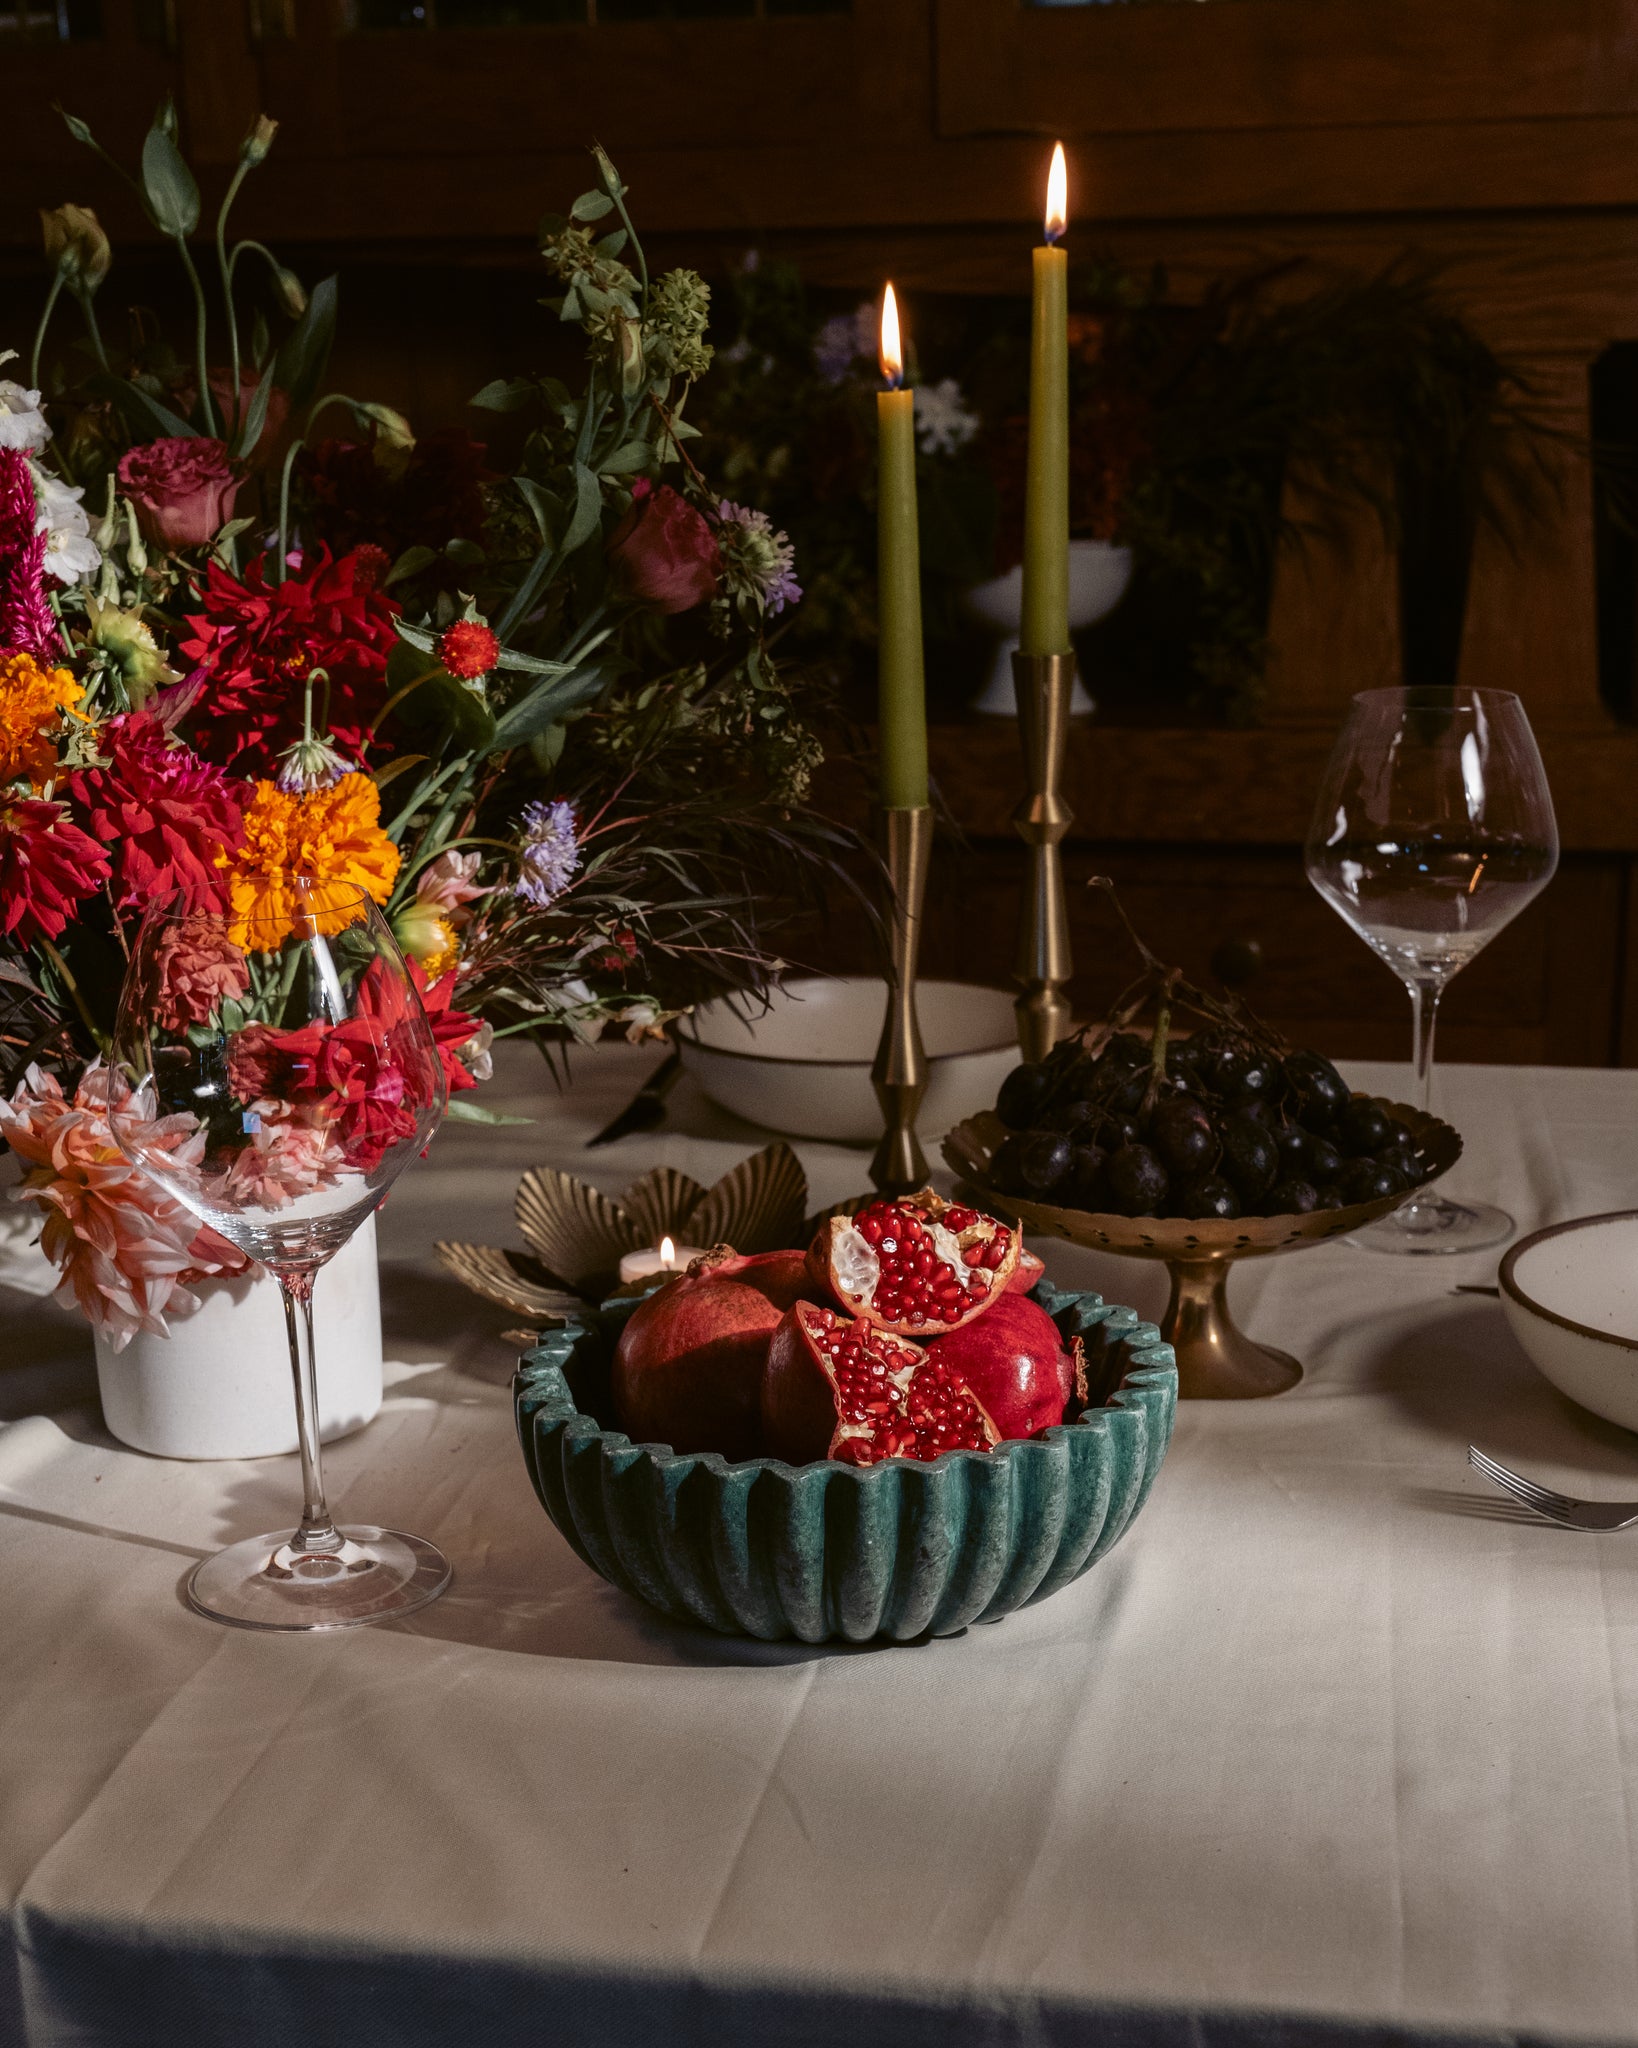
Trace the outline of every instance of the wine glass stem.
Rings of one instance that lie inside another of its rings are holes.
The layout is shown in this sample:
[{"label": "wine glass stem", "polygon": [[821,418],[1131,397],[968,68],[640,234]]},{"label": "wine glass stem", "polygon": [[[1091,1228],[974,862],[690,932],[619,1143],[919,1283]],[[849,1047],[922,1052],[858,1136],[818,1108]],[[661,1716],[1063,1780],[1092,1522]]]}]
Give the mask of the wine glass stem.
[{"label": "wine glass stem", "polygon": [[323,1484],[312,1309],[313,1269],[293,1269],[277,1273],[284,1309],[291,1360],[303,1486],[303,1510],[300,1528],[292,1540],[292,1549],[319,1552],[335,1551],[341,1547],[341,1539],[328,1513]]},{"label": "wine glass stem", "polygon": [[1431,1114],[1431,1107],[1435,1030],[1442,987],[1437,981],[1416,979],[1407,984],[1411,998],[1413,1015],[1413,1060],[1415,1075],[1417,1107],[1426,1115]]}]

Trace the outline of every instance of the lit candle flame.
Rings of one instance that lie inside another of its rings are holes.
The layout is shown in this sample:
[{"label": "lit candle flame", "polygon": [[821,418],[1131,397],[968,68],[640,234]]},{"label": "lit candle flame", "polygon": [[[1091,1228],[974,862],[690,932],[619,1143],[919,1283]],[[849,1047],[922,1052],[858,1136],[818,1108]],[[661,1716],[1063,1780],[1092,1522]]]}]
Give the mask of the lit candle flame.
[{"label": "lit candle flame", "polygon": [[893,286],[889,281],[885,288],[882,306],[880,333],[880,362],[883,376],[891,388],[898,388],[903,378],[903,353],[897,304]]},{"label": "lit candle flame", "polygon": [[660,1252],[662,1267],[667,1270],[674,1268],[676,1260],[676,1253],[674,1240],[668,1235],[662,1237]]},{"label": "lit candle flame", "polygon": [[1044,226],[1045,238],[1048,243],[1056,243],[1064,234],[1067,224],[1067,176],[1065,156],[1062,142],[1057,142],[1054,148],[1049,172]]}]

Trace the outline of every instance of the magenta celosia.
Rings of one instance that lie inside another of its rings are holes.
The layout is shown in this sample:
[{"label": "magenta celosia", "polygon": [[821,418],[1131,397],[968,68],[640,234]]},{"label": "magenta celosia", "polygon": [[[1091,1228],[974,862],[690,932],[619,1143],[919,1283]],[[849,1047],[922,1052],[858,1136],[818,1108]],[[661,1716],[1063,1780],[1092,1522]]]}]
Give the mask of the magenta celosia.
[{"label": "magenta celosia", "polygon": [[0,651],[21,650],[50,663],[62,657],[62,644],[45,592],[45,563],[48,535],[38,530],[38,506],[34,479],[26,453],[18,449],[0,447]]},{"label": "magenta celosia", "polygon": [[[9,1103],[0,1098],[0,1132],[28,1168],[12,1199],[39,1204],[46,1214],[40,1246],[62,1275],[56,1298],[68,1309],[77,1306],[118,1351],[138,1330],[167,1335],[166,1315],[185,1316],[199,1305],[189,1288],[203,1277],[246,1271],[249,1261],[128,1159],[115,1142],[109,1122],[111,1075],[94,1062],[69,1101],[55,1078],[31,1066]],[[190,1114],[149,1120],[143,1135],[185,1165],[198,1163],[205,1136]]]}]

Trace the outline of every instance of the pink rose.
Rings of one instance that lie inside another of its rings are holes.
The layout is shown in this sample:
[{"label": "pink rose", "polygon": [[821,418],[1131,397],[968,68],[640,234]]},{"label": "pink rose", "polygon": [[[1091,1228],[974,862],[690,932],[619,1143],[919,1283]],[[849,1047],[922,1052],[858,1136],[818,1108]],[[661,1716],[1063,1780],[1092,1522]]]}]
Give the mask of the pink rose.
[{"label": "pink rose", "polygon": [[225,445],[205,437],[174,437],[131,448],[117,466],[120,488],[134,502],[145,537],[164,547],[206,546],[231,516],[239,481],[234,475]]},{"label": "pink rose", "polygon": [[640,480],[634,487],[632,505],[608,540],[606,553],[618,581],[627,593],[669,615],[684,612],[716,595],[721,566],[716,539],[709,522],[668,485],[656,489],[646,480]]}]

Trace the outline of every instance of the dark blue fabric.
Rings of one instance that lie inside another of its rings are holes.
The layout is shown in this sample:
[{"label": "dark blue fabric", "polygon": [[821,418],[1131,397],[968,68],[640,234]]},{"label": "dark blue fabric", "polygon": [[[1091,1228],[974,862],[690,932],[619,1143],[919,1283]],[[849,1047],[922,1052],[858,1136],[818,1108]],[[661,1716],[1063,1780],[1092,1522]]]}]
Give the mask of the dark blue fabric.
[{"label": "dark blue fabric", "polygon": [[273,1946],[247,1952],[227,1938],[78,1926],[25,1909],[0,1952],[0,2048],[397,2048],[1271,2048],[1550,2048],[1540,2035],[1505,2032],[1452,2033],[1403,2025],[1252,2012],[1213,2013],[1084,2003],[1023,1993],[873,1993],[702,1977],[687,1979],[636,1978],[558,1964]]}]

